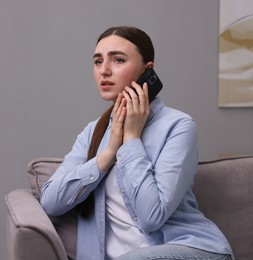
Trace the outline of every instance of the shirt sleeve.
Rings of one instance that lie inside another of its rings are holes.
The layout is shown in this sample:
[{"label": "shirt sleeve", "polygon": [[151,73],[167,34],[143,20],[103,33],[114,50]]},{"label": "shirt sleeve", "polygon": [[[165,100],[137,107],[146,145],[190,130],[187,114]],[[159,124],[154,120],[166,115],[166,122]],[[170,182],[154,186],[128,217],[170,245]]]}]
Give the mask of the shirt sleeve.
[{"label": "shirt sleeve", "polygon": [[40,201],[42,206],[48,215],[54,216],[61,215],[65,213],[86,199],[91,192],[95,189],[106,173],[100,172],[95,157],[87,162],[87,152],[89,148],[90,138],[90,130],[88,126],[77,138],[70,153],[66,155],[63,162],[49,180],[43,185],[41,199]]},{"label": "shirt sleeve", "polygon": [[[117,179],[121,190],[124,191],[123,198],[133,220],[136,220],[137,223],[144,232],[151,232],[159,229],[168,219],[179,206],[193,182],[197,168],[198,156],[196,123],[191,119],[187,118],[178,122],[166,132],[165,142],[161,143],[157,158],[153,162],[150,158],[152,152],[152,148],[148,154],[142,140],[138,139],[134,139],[124,144],[119,150],[117,154],[117,164],[118,170]],[[158,142],[163,134],[161,130],[160,137],[148,136],[148,138],[152,138],[153,142]]]}]

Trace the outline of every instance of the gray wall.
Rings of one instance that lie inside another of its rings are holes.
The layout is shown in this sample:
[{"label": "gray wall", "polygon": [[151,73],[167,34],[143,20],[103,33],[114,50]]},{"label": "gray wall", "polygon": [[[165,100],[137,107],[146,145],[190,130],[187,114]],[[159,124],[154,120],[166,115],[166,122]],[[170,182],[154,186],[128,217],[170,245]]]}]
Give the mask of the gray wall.
[{"label": "gray wall", "polygon": [[209,1],[197,0],[102,0],[98,1],[90,0],[1,0],[0,5],[0,147],[1,151],[0,162],[1,167],[0,182],[0,210],[1,214],[0,225],[0,260],[6,260],[4,204],[4,195],[14,189],[28,187],[26,176],[26,164],[35,157],[48,156],[62,157],[69,151],[77,135],[89,121],[96,118],[108,104],[101,102],[93,80],[92,67],[92,56],[96,38],[107,26],[118,25],[134,25],[147,31],[153,39],[157,51],[156,68],[165,86],[162,96],[166,104],[182,110],[192,115],[198,123],[199,133],[200,160],[217,158],[220,153],[253,154],[253,142],[252,138],[253,122],[252,109],[219,109],[217,105],[218,81],[217,77],[218,67],[218,0]]}]

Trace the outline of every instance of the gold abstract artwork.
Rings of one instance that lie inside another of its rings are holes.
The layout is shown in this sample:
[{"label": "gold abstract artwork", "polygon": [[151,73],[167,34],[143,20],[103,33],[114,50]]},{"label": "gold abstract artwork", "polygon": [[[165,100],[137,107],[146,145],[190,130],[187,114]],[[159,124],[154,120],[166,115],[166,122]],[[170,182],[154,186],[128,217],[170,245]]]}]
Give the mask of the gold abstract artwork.
[{"label": "gold abstract artwork", "polygon": [[[224,28],[220,30],[220,35],[219,42],[220,40],[219,59],[219,99],[218,103],[220,107],[253,107],[253,0],[252,3],[252,13],[249,13],[238,18],[234,21],[232,21]],[[234,0],[238,5],[243,4],[243,1],[238,0]],[[236,12],[235,8],[232,12]],[[229,8],[225,11],[228,12]],[[222,15],[221,11],[220,15]]]}]

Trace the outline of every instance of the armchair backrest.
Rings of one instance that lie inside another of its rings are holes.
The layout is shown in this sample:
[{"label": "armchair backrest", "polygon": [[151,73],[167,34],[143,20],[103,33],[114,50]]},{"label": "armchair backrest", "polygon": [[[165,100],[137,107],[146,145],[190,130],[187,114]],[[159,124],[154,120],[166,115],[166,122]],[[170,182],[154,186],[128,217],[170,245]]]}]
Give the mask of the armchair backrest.
[{"label": "armchair backrest", "polygon": [[200,163],[193,190],[196,196],[201,211],[219,227],[225,235],[230,243],[235,255],[235,259],[240,260],[248,260],[252,259],[253,253],[253,187],[253,156],[246,156],[244,157],[236,157]]}]

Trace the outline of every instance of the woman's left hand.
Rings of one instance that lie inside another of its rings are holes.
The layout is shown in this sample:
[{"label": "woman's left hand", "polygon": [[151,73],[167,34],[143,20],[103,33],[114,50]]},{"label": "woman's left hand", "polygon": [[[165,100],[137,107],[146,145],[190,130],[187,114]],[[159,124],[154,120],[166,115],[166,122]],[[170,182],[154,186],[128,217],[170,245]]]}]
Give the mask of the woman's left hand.
[{"label": "woman's left hand", "polygon": [[126,115],[124,123],[124,128],[123,141],[124,143],[131,139],[136,138],[140,138],[141,134],[146,122],[149,115],[150,109],[149,101],[148,96],[148,88],[147,83],[144,83],[143,88],[135,82],[132,82],[132,87],[126,87],[124,91],[123,92],[124,97],[127,101],[126,106]]}]

